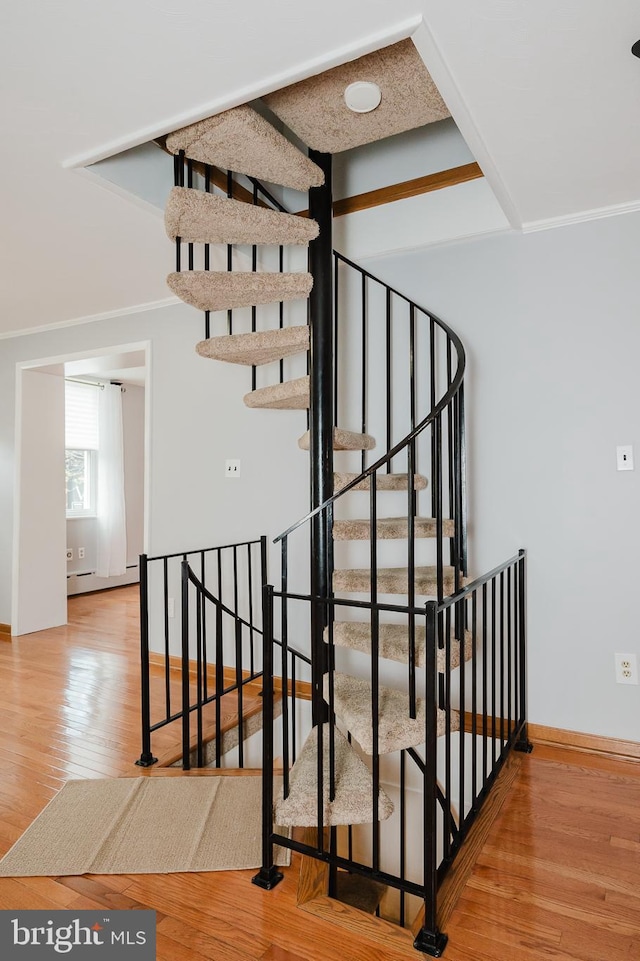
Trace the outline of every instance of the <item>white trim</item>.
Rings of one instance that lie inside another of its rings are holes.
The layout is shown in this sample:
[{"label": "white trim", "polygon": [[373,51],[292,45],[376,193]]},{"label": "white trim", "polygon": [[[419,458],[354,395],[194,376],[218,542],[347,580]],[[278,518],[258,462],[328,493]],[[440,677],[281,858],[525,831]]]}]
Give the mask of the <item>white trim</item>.
[{"label": "white trim", "polygon": [[640,210],[640,200],[622,203],[560,216],[523,223],[522,228],[523,233],[529,233],[595,220],[636,212]]},{"label": "white trim", "polygon": [[[118,317],[158,309],[183,303],[178,297],[172,296],[167,298],[113,310],[57,322],[27,329],[0,333],[0,340],[41,333],[41,332],[89,323],[112,319]],[[94,356],[95,351],[90,351],[83,356]]]},{"label": "white trim", "polygon": [[362,56],[411,36],[422,22],[422,16],[414,17],[399,21],[395,26],[376,32],[363,39],[335,49],[329,53],[305,62],[299,66],[270,76],[259,83],[239,89],[230,95],[213,100],[150,126],[128,134],[123,137],[62,161],[62,168],[73,168],[90,165],[187,125],[256,99],[267,94]]},{"label": "white trim", "polygon": [[421,18],[419,25],[411,38],[434,81],[455,122],[493,191],[499,204],[512,227],[520,227],[522,220],[518,212],[517,207],[477,126],[471,112],[454,79],[454,75],[426,21]]}]

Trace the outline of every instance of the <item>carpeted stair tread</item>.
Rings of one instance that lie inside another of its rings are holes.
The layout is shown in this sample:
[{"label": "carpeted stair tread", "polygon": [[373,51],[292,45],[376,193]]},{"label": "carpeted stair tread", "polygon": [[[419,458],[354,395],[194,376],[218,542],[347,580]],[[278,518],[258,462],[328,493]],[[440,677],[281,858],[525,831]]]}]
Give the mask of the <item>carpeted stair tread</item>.
[{"label": "carpeted stair tread", "polygon": [[[425,740],[425,699],[416,698],[416,719],[409,718],[409,694],[380,685],[378,691],[378,754],[385,754],[422,744]],[[334,676],[334,707],[336,716],[343,722],[366,754],[373,755],[372,700],[372,690],[369,681],[336,672]],[[437,709],[437,736],[443,736],[446,728],[446,711]],[[451,731],[459,730],[459,712],[451,710],[450,715]],[[324,698],[329,701],[329,675],[324,676]]]},{"label": "carpeted stair tread", "polygon": [[[329,726],[325,724],[323,728],[323,783],[324,797],[323,826],[330,826],[367,823],[372,823],[372,777],[367,767],[341,732],[335,728],[335,753],[336,795],[334,801],[329,801]],[[316,826],[318,805],[317,794],[317,727],[313,727],[290,773],[290,792],[286,799],[280,797],[275,806],[275,822],[283,827],[294,826]],[[393,814],[393,803],[381,789],[378,796],[378,815],[381,821]]]},{"label": "carpeted stair tread", "polygon": [[[345,430],[335,427],[333,437],[334,437],[333,448],[334,451],[350,450],[372,450],[375,446],[375,439],[369,435]],[[309,451],[310,441],[309,430],[298,439],[298,446],[305,451]]]},{"label": "carpeted stair tread", "polygon": [[303,191],[323,183],[324,177],[319,167],[300,151],[268,122],[248,105],[242,105],[175,131],[167,137],[166,144],[168,150],[174,154],[184,149],[186,157],[200,162],[219,166],[225,169]]},{"label": "carpeted stair tread", "polygon": [[[409,628],[406,624],[380,624],[378,634],[378,648],[380,657],[407,664],[409,651]],[[338,621],[333,624],[333,642],[337,646],[371,655],[371,624],[367,622],[346,622]],[[415,639],[416,665],[421,668],[425,666],[425,646],[426,630],[424,625],[415,624]],[[450,669],[453,670],[460,666],[460,641],[453,637],[453,627],[450,645]],[[473,652],[473,637],[471,631],[464,631],[464,661],[470,660]],[[446,667],[446,649],[437,649],[437,670],[444,674]],[[325,642],[329,640],[328,627],[324,632]]]},{"label": "carpeted stair tread", "polygon": [[167,234],[172,241],[179,237],[182,241],[201,243],[294,245],[307,244],[318,235],[318,225],[314,220],[293,215],[204,192],[193,188],[174,187],[170,193],[165,212],[165,226]]},{"label": "carpeted stair tread", "polygon": [[[380,491],[406,491],[409,483],[409,475],[400,473],[396,474],[378,473],[376,480],[376,489]],[[360,476],[356,473],[334,472],[334,492],[338,491]],[[414,490],[421,490],[427,488],[427,478],[418,474],[414,474]],[[354,491],[370,491],[370,479],[366,478],[350,489]]]},{"label": "carpeted stair tread", "polygon": [[196,346],[197,353],[204,358],[251,366],[267,364],[307,350],[309,346],[309,327],[305,325],[250,333],[218,336],[199,342]]},{"label": "carpeted stair tread", "polygon": [[336,890],[335,899],[369,914],[374,914],[380,903],[387,889],[386,885],[356,874],[350,874],[344,871],[339,871],[336,876]]},{"label": "carpeted stair tread", "polygon": [[244,400],[245,405],[250,408],[296,410],[309,408],[309,377],[305,376],[294,380],[276,384],[257,389],[245,395]]},{"label": "carpeted stair tread", "polygon": [[[355,519],[353,520],[339,520],[334,522],[333,532],[335,540],[366,540],[370,539],[371,528],[369,519]],[[408,537],[408,522],[407,517],[393,517],[389,518],[377,518],[377,539],[396,539]],[[432,538],[437,536],[436,520],[432,518],[425,518],[415,517],[414,522],[414,536],[418,538]],[[454,537],[454,521],[447,519],[443,519],[443,537]]]},{"label": "carpeted stair tread", "polygon": [[201,271],[193,270],[170,273],[167,279],[168,287],[183,301],[200,310],[217,311],[269,303],[286,301],[308,297],[313,284],[313,277],[308,273],[275,273],[233,272]]},{"label": "carpeted stair tread", "polygon": [[[369,568],[335,570],[333,577],[333,587],[335,591],[354,593],[370,593],[371,573]],[[407,594],[408,582],[408,568],[377,568],[377,587],[378,593],[395,594]],[[437,572],[435,566],[415,567],[414,585],[416,594],[435,597],[437,593]],[[443,588],[445,596],[451,594],[455,587],[453,567],[446,566],[443,570]]]}]

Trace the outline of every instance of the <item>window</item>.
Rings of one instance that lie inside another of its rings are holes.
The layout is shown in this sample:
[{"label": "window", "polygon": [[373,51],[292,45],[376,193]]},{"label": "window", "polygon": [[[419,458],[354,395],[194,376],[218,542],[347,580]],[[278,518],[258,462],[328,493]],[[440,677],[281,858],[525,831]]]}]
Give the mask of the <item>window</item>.
[{"label": "window", "polygon": [[65,466],[66,488],[66,515],[71,518],[92,516],[96,514],[97,491],[98,423],[98,386],[89,385],[67,380],[65,387]]}]

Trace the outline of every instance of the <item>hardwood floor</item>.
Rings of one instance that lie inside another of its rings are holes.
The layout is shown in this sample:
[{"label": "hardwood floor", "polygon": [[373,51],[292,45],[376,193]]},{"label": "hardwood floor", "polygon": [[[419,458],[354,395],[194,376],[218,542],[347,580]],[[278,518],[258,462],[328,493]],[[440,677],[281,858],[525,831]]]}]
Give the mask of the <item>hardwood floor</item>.
[{"label": "hardwood floor", "polygon": [[[629,961],[640,958],[640,764],[541,746],[522,760],[521,771],[498,817],[446,929],[450,939],[444,957],[450,961]],[[68,778],[131,776],[139,752],[137,588],[131,588],[70,599],[69,625],[0,644],[0,855],[6,851]],[[296,908],[297,865],[294,861],[283,882],[271,893],[250,885],[251,871],[200,874],[0,879],[0,908],[151,908],[157,911],[158,961],[213,959],[220,961],[327,961],[336,957],[351,961],[399,961],[409,955],[388,951]]]}]

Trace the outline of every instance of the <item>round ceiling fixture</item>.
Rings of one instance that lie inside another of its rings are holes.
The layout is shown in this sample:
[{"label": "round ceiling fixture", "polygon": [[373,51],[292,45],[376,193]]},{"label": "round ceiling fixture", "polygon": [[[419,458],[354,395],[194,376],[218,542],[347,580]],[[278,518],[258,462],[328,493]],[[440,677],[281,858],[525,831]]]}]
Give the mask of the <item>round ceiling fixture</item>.
[{"label": "round ceiling fixture", "polygon": [[375,110],[379,105],[381,101],[381,91],[377,84],[370,82],[359,81],[353,83],[346,87],[344,94],[344,99],[347,107],[352,111],[356,113],[366,113]]},{"label": "round ceiling fixture", "polygon": [[631,49],[632,55],[633,53],[636,57],[640,57],[640,39],[633,44],[633,45]]}]

